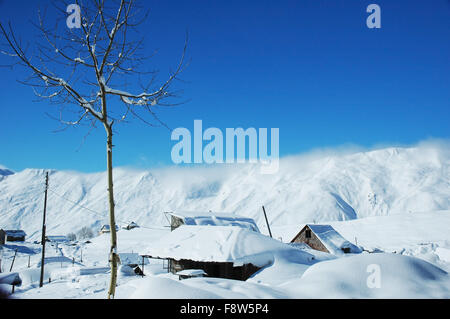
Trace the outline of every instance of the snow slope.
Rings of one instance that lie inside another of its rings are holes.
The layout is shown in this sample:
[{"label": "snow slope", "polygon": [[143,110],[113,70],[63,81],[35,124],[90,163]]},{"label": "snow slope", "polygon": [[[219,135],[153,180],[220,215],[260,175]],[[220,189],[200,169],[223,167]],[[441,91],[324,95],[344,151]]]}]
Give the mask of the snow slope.
[{"label": "snow slope", "polygon": [[[450,298],[450,283],[448,274],[450,267],[446,252],[450,252],[450,236],[448,232],[450,221],[450,211],[439,211],[408,214],[369,217],[356,220],[333,222],[333,227],[350,240],[356,236],[363,247],[376,248],[387,253],[362,254],[339,257],[306,248],[296,254],[288,249],[277,249],[272,263],[255,274],[245,282],[216,278],[198,278],[179,281],[177,276],[167,273],[162,261],[151,260],[145,266],[145,278],[119,274],[117,293],[117,298],[326,298]],[[42,289],[37,289],[39,277],[40,246],[30,243],[8,243],[0,253],[4,272],[10,267],[16,248],[18,252],[12,272],[18,272],[23,280],[22,286],[17,287],[15,297],[20,298],[105,298],[109,279],[108,267],[109,234],[103,234],[92,239],[90,243],[83,243],[73,247],[64,242],[55,247],[56,243],[50,243],[46,247],[46,263],[45,284]],[[153,244],[170,232],[168,228],[159,230],[139,228],[128,231],[121,229],[118,233],[118,253],[134,253],[146,245]],[[380,288],[371,288],[366,284],[373,269],[367,269],[371,265],[378,265],[380,270]],[[295,231],[293,225],[273,228],[274,234]],[[304,259],[305,252],[315,256],[314,262]],[[30,255],[31,269],[27,266]],[[74,257],[75,266],[71,261]]]},{"label": "snow slope", "polygon": [[1,165],[0,166],[0,179],[2,179],[4,175],[5,176],[6,176],[14,174],[14,172],[5,167]]},{"label": "snow slope", "polygon": [[301,278],[286,283],[283,288],[295,298],[428,298],[448,298],[450,293],[450,275],[439,268],[421,259],[393,254],[361,254],[343,258],[321,262],[313,265],[307,269]]},{"label": "snow slope", "polygon": [[[151,260],[145,267],[145,277],[135,276],[124,276],[119,272],[117,298],[183,298],[187,299],[204,298],[369,298],[450,298],[450,276],[443,270],[423,260],[417,258],[398,254],[378,253],[370,254],[366,253],[338,258],[332,255],[310,250],[306,251],[316,255],[315,262],[305,262],[304,254],[300,250],[298,255],[282,249],[275,255],[275,261],[246,281],[241,281],[217,278],[196,278],[179,281],[178,276],[168,273],[160,261]],[[105,298],[109,279],[107,264],[108,236],[104,234],[94,239],[83,247],[83,264],[74,266],[68,262],[60,261],[53,257],[61,254],[70,260],[72,256],[79,262],[80,247],[70,247],[62,244],[59,251],[55,251],[55,246],[49,245],[46,253],[50,258],[46,265],[45,286],[37,290],[39,274],[38,262],[39,254],[33,256],[31,268],[27,268],[25,255],[20,254],[16,261],[15,269],[23,280],[23,285],[17,288],[14,297],[19,298]],[[144,241],[152,241],[162,235],[149,230],[136,229],[129,231],[119,231],[119,252],[130,252]],[[379,285],[370,286],[374,264],[379,269]],[[51,283],[46,283],[51,276]]]},{"label": "snow slope", "polygon": [[[126,168],[118,168],[114,170],[117,220],[124,223],[131,220],[148,227],[168,226],[163,211],[227,211],[255,219],[262,233],[268,233],[260,206],[264,204],[272,227],[355,219],[365,217],[390,215],[396,213],[407,214],[411,212],[450,209],[450,148],[445,144],[422,144],[412,148],[390,148],[352,153],[324,152],[281,158],[279,173],[272,175],[261,175],[256,165],[224,165],[209,167],[174,167],[144,171]],[[105,173],[84,174],[76,172],[51,170],[50,175],[50,188],[48,202],[47,228],[50,235],[62,235],[79,230],[82,226],[91,226],[97,231],[103,223],[107,223],[108,206]],[[6,228],[20,228],[25,230],[31,239],[38,239],[42,214],[45,170],[39,169],[27,169],[11,175],[0,177],[0,226]]]}]

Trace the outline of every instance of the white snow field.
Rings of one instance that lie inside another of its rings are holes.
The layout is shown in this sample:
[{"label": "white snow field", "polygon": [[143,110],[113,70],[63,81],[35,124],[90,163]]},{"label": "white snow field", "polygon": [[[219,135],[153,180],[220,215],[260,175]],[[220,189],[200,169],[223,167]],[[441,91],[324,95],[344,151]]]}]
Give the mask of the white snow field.
[{"label": "white snow field", "polygon": [[[347,298],[353,296],[363,298],[449,298],[450,288],[449,275],[441,269],[420,259],[401,255],[381,253],[379,254],[362,254],[318,263],[307,269],[301,278],[286,283],[282,287],[295,298]],[[378,272],[378,280],[374,276],[374,271]]]},{"label": "white snow field", "polygon": [[[232,212],[244,217],[253,218],[262,234],[248,234],[249,230],[231,231],[232,226],[181,226],[221,229],[223,242],[213,248],[216,255],[222,248],[234,253],[242,246],[230,247],[233,242],[254,238],[255,242],[248,250],[264,256],[264,267],[246,281],[204,277],[179,280],[178,276],[169,273],[162,260],[151,259],[144,266],[145,277],[135,275],[124,268],[119,273],[116,298],[450,298],[450,149],[446,143],[425,143],[409,148],[388,148],[371,151],[345,152],[320,152],[281,159],[279,173],[272,175],[262,175],[256,165],[226,165],[211,167],[175,167],[145,171],[127,168],[115,168],[115,190],[119,226],[133,221],[142,227],[130,230],[120,229],[118,233],[118,253],[141,253],[150,246],[156,251],[171,230],[164,212],[188,211],[205,212]],[[47,214],[47,235],[58,236],[78,231],[85,226],[91,227],[95,234],[88,244],[84,241],[47,244],[44,288],[38,288],[41,246],[32,242],[40,239],[41,231],[45,170],[35,169],[13,172],[3,167],[0,173],[0,229],[23,229],[27,234],[26,242],[7,242],[0,251],[1,269],[7,275],[17,249],[12,271],[19,273],[23,284],[15,289],[15,298],[105,298],[109,281],[108,259],[109,234],[97,234],[102,224],[106,224],[108,207],[105,172],[89,174],[51,170]],[[331,225],[348,241],[364,250],[361,254],[332,255],[301,246],[286,246],[306,223]],[[261,205],[265,206],[274,239],[269,239]],[[201,240],[209,240],[206,234]]]}]

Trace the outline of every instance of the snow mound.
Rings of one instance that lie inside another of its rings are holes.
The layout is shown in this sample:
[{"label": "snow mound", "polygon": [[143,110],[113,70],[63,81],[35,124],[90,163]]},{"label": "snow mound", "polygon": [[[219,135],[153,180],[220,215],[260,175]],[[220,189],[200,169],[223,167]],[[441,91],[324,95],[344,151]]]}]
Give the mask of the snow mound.
[{"label": "snow mound", "polygon": [[446,262],[449,263],[450,263],[450,249],[442,248],[443,247],[440,247],[436,248],[436,253],[441,260]]},{"label": "snow mound", "polygon": [[135,276],[136,274],[133,268],[127,265],[121,265],[119,268],[119,276]]},{"label": "snow mound", "polygon": [[171,279],[160,277],[148,277],[150,278],[141,279],[134,292],[128,297],[131,299],[217,299],[221,297],[211,292],[209,292],[199,288],[190,287],[180,282]]},{"label": "snow mound", "polygon": [[429,263],[418,258],[393,254],[360,254],[317,263],[307,269],[301,278],[287,283],[282,287],[289,291],[294,298],[416,298],[450,298],[450,276],[443,270]]},{"label": "snow mound", "polygon": [[[251,263],[256,266],[263,267],[273,262],[274,254],[281,251],[286,251],[297,252],[298,250],[289,245],[266,236],[237,226],[180,226],[172,232],[162,237],[161,239],[142,250],[141,255],[145,255],[162,258],[172,258],[176,260],[186,259],[191,260],[207,262],[232,262],[236,266]],[[309,255],[304,252],[305,262],[308,260]]]},{"label": "snow mound", "polygon": [[265,285],[260,285],[244,281],[207,277],[186,279],[180,281],[172,277],[165,276],[149,277],[142,279],[133,280],[124,285],[122,289],[118,290],[117,298],[144,299],[216,299],[220,298],[231,299],[259,299],[288,298],[289,296],[278,290]]}]

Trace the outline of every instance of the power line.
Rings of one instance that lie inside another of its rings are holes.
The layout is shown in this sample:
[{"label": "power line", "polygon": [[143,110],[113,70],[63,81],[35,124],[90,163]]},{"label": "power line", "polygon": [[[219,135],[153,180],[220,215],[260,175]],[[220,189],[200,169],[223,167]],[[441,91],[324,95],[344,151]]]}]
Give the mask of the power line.
[{"label": "power line", "polygon": [[[92,213],[102,217],[104,218],[108,217],[106,215],[91,209],[82,205],[78,203],[59,194],[50,188],[48,190],[52,192],[52,193],[65,200],[88,211],[89,211]],[[167,228],[165,227],[152,227],[139,225],[139,227],[156,230],[167,230]],[[129,221],[125,221],[117,219],[116,219],[118,222],[126,224]]]},{"label": "power line", "polygon": [[[24,207],[19,207],[15,206],[17,207],[12,207],[12,208],[5,212],[2,211],[0,214],[0,216],[4,217],[9,214],[17,212],[14,210],[18,209],[22,209],[26,208],[26,206]],[[19,203],[19,204],[27,202],[25,200],[20,202]],[[44,187],[42,190],[44,191]]]},{"label": "power line", "polygon": [[1,214],[2,218],[3,217],[10,213],[16,212],[14,211],[18,208],[16,207],[15,207],[10,210],[4,213],[3,211]]},{"label": "power line", "polygon": [[[108,217],[104,214],[91,209],[76,202],[59,194],[50,188],[47,189],[55,195],[79,207],[103,218],[104,218]],[[6,212],[2,212],[0,216],[4,217],[9,214],[15,213],[18,207],[13,207],[13,208],[9,210]],[[160,230],[165,230],[168,228],[163,226],[161,227],[140,226],[140,227],[149,229]],[[124,223],[128,223],[128,221],[126,221],[115,219],[119,222]]]},{"label": "power line", "polygon": [[91,212],[102,217],[107,217],[104,214],[100,213],[82,205],[57,193],[50,188],[48,190],[52,192],[52,193],[65,200],[72,203],[73,204]]}]

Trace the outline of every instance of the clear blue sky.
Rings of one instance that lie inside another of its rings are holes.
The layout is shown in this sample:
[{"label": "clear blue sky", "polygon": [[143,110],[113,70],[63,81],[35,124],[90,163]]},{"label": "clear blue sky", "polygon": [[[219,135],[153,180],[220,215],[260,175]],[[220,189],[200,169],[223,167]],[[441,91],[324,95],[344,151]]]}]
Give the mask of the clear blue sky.
[{"label": "clear blue sky", "polygon": [[[368,147],[378,144],[411,144],[427,138],[450,138],[450,0],[417,1],[383,0],[360,1],[356,0],[228,1],[203,0],[185,1],[166,0],[162,1],[142,1],[150,10],[149,20],[140,28],[147,38],[146,49],[160,51],[152,63],[163,72],[176,63],[182,48],[186,29],[190,34],[189,55],[192,61],[183,76],[184,97],[191,101],[174,109],[159,112],[160,117],[172,128],[182,127],[193,128],[193,119],[202,119],[204,127],[245,127],[278,127],[280,131],[280,155],[296,154],[316,148],[329,147],[350,143]],[[46,117],[45,111],[56,115],[55,106],[44,102],[36,102],[32,89],[17,82],[24,79],[28,73],[21,67],[12,70],[1,68],[0,164],[15,170],[31,167],[79,170],[88,172],[105,170],[105,132],[100,127],[82,143],[88,128],[81,127],[54,134],[60,123]],[[114,166],[133,166],[146,168],[171,164],[170,151],[175,142],[170,140],[170,130],[135,123],[116,126]],[[37,21],[37,8],[46,6],[48,1],[0,0],[0,20],[4,23],[10,21],[23,41],[33,43],[37,32],[28,21]],[[371,2],[381,6],[381,29],[368,29],[366,25],[366,8]],[[0,55],[0,65],[11,61]]]}]

